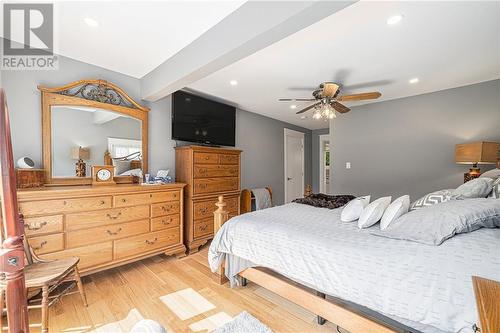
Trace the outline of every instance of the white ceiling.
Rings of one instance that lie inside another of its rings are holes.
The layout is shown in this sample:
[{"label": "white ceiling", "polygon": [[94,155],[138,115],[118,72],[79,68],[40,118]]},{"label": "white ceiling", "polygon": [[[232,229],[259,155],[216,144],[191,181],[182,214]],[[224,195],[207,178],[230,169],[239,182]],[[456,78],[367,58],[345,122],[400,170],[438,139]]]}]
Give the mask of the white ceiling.
[{"label": "white ceiling", "polygon": [[[61,55],[106,68],[138,78],[142,77],[183,48],[189,44],[240,6],[245,1],[85,1],[60,1],[54,3],[55,31],[56,39],[55,52]],[[91,18],[98,23],[99,27],[92,27],[85,23],[84,18]]]},{"label": "white ceiling", "polygon": [[[314,86],[324,81],[337,81],[347,86],[377,81],[381,83],[344,92],[351,93],[378,90],[382,93],[381,101],[426,93],[475,83],[500,78],[500,2],[358,2],[292,35],[189,86],[189,88],[236,104],[243,109],[312,129],[328,127],[324,122],[311,119],[311,112],[306,113],[309,118],[302,120],[295,112],[308,104],[300,102],[296,111],[289,108],[290,103],[276,102],[279,97],[310,97],[310,90],[299,91],[291,88]],[[396,14],[403,14],[404,18],[398,25],[387,26],[386,19]],[[420,82],[412,85],[407,80],[418,76]],[[238,80],[238,86],[230,86],[229,80]],[[348,117],[349,113],[339,117]]]}]

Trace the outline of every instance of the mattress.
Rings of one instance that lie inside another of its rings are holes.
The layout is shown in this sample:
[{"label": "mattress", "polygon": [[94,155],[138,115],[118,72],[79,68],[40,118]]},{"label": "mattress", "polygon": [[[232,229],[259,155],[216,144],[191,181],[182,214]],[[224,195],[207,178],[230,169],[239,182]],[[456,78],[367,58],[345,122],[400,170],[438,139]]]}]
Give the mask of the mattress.
[{"label": "mattress", "polygon": [[408,241],[378,237],[370,234],[370,228],[359,230],[356,223],[340,222],[341,208],[332,210],[293,203],[237,216],[225,223],[214,238],[209,250],[208,259],[213,272],[227,258],[226,274],[233,284],[238,272],[252,266],[267,267],[287,277],[330,295],[364,306],[424,332],[473,332],[472,327],[478,320],[471,277],[475,275],[500,281],[500,229],[481,229],[470,233],[458,235],[436,247]]}]

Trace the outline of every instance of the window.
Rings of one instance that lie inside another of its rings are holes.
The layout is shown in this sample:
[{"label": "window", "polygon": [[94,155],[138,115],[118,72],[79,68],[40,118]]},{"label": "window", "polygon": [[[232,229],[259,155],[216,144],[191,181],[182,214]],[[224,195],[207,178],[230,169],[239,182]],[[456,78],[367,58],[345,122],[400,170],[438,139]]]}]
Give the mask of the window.
[{"label": "window", "polygon": [[[114,158],[119,158],[127,156],[133,153],[139,152],[142,153],[142,140],[115,138],[108,137],[108,149],[113,159]],[[133,159],[140,160],[140,155],[139,155]]]}]

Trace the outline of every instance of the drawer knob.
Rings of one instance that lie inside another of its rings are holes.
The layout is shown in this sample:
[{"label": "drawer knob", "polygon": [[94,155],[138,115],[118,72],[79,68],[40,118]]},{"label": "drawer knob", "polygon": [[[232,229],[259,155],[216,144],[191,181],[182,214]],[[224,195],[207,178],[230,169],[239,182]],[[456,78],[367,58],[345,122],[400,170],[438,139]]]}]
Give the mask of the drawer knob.
[{"label": "drawer knob", "polygon": [[156,236],[152,241],[148,240],[144,241],[147,243],[145,244],[152,245],[157,241],[157,240]]},{"label": "drawer knob", "polygon": [[205,231],[207,229],[207,225],[205,224],[203,225],[201,225],[200,228],[201,231]]},{"label": "drawer knob", "polygon": [[105,203],[104,199],[103,201],[102,199],[100,202],[101,205],[104,205]]},{"label": "drawer knob", "polygon": [[152,198],[154,196],[151,194],[149,194],[149,197]]},{"label": "drawer knob", "polygon": [[205,160],[209,160],[209,156],[205,156]]},{"label": "drawer knob", "polygon": [[106,215],[109,219],[113,219],[114,220],[120,217],[122,213],[120,212],[119,212],[114,216],[110,215],[112,214],[107,213]]},{"label": "drawer knob", "polygon": [[47,243],[47,241],[42,241],[38,247],[35,247],[32,249],[36,251],[42,249]]},{"label": "drawer knob", "polygon": [[24,226],[29,230],[34,231],[42,229],[42,228],[48,224],[48,222],[41,222],[43,223],[35,224],[29,224],[25,223]]},{"label": "drawer knob", "polygon": [[126,199],[124,198],[123,197],[121,201],[124,203],[126,202]]},{"label": "drawer knob", "polygon": [[172,222],[172,218],[171,217],[168,221],[164,219],[161,220],[163,221],[161,221],[163,225],[167,225],[171,223],[169,222]]},{"label": "drawer knob", "polygon": [[118,228],[116,232],[113,232],[109,230],[106,230],[109,235],[118,235],[118,233],[122,230],[121,226],[120,228]]},{"label": "drawer knob", "polygon": [[201,214],[206,214],[208,210],[205,206],[204,208],[201,208],[200,211]]}]

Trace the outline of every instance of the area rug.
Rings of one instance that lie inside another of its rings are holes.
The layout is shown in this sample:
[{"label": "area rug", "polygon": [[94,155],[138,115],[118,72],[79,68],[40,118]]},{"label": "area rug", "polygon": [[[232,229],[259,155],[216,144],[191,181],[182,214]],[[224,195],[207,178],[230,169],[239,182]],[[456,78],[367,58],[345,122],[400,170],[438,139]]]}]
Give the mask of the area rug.
[{"label": "area rug", "polygon": [[274,333],[271,329],[262,323],[257,319],[245,311],[243,311],[229,322],[218,328],[214,333]]}]

